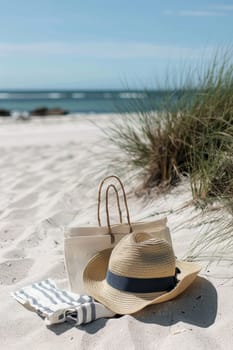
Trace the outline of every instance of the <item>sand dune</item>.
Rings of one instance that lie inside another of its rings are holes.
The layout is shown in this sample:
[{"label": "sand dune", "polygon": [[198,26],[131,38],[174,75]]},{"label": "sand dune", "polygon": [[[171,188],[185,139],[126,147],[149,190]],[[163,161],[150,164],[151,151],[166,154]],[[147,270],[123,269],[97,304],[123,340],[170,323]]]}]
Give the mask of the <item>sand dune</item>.
[{"label": "sand dune", "polygon": [[[132,316],[109,319],[100,319],[88,325],[75,328],[67,324],[47,327],[37,315],[26,310],[10,297],[10,293],[28,284],[49,277],[53,278],[59,286],[68,287],[63,255],[63,230],[67,225],[96,224],[96,199],[98,182],[104,175],[113,173],[107,161],[116,156],[116,152],[104,137],[99,128],[93,124],[94,116],[61,118],[35,119],[29,122],[14,122],[1,120],[0,126],[0,301],[1,324],[0,329],[1,349],[66,349],[128,349],[148,350],[156,349],[233,349],[233,298],[233,266],[226,262],[208,264],[208,261],[202,260],[203,268],[195,283],[185,293],[175,300],[159,305],[152,306]],[[184,257],[193,239],[205,228],[198,214],[191,206],[186,205],[192,197],[185,182],[166,196],[158,197],[152,192],[147,200],[135,196],[132,190],[135,184],[127,174],[122,176],[127,188],[132,220],[147,219],[167,215],[176,254],[180,258]],[[103,128],[109,119],[105,116],[98,116],[98,124]]]}]

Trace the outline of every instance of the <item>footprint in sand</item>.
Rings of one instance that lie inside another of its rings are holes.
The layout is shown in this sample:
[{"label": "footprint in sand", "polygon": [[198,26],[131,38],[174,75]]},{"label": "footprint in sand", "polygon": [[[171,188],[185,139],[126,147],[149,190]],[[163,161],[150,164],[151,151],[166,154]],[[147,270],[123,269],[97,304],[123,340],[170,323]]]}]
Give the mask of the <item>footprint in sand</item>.
[{"label": "footprint in sand", "polygon": [[44,237],[40,236],[38,232],[32,232],[29,236],[22,240],[17,244],[17,247],[21,249],[33,248],[38,246],[43,238]]},{"label": "footprint in sand", "polygon": [[24,228],[19,225],[16,225],[10,224],[6,221],[2,221],[1,224],[2,224],[0,227],[0,243],[4,243],[4,245],[11,245],[14,240],[18,238],[21,234]]},{"label": "footprint in sand", "polygon": [[12,250],[3,255],[3,257],[7,258],[8,259],[22,259],[26,256],[25,255],[24,249],[16,249]]},{"label": "footprint in sand", "polygon": [[5,285],[11,285],[20,281],[21,280],[26,277],[29,270],[32,266],[33,264],[33,260],[31,259],[22,259],[18,260],[8,260],[0,264],[0,284]]}]

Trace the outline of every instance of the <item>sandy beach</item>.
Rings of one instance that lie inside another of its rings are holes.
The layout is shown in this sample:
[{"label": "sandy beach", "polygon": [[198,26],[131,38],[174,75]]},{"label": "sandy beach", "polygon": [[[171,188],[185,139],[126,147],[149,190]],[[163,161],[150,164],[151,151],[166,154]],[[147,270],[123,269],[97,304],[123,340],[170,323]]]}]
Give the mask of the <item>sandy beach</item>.
[{"label": "sandy beach", "polygon": [[[85,326],[73,327],[67,323],[48,327],[40,317],[24,308],[11,297],[10,293],[34,282],[50,277],[60,286],[69,288],[64,264],[63,247],[63,229],[68,226],[96,224],[97,190],[99,182],[103,177],[116,172],[110,161],[120,156],[101,131],[114,116],[82,115],[78,117],[70,116],[65,117],[35,118],[29,121],[13,121],[8,118],[0,120],[0,257],[0,313],[1,317],[0,336],[1,349],[16,350],[29,348],[34,350],[93,349],[125,349],[130,350],[175,349],[233,349],[233,298],[233,265],[225,260],[209,264],[208,259],[201,258],[202,270],[194,283],[179,297],[163,304],[151,306],[134,315],[118,317],[110,319],[100,319]],[[167,194],[159,197],[152,191],[147,198],[136,196],[137,178],[131,179],[130,173],[122,169],[119,175],[126,185],[131,216],[132,221],[147,220],[167,216],[176,255],[179,259],[185,257],[195,237],[209,225],[208,217],[203,220],[193,206],[189,205],[192,197],[187,183],[184,182]],[[113,220],[117,218],[112,207]]]}]

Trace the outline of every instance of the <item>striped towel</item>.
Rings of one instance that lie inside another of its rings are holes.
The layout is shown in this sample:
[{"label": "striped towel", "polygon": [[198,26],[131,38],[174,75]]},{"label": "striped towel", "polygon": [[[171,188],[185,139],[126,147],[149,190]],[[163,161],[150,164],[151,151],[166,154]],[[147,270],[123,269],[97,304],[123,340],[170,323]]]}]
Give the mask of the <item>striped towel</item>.
[{"label": "striped towel", "polygon": [[67,321],[77,325],[85,324],[102,317],[113,317],[115,314],[100,303],[95,302],[93,298],[87,295],[81,295],[57,288],[53,280],[47,278],[46,280],[24,287],[15,292],[11,293],[12,297],[14,298],[25,307],[31,311],[33,311],[45,319],[46,324],[49,325],[60,323]]}]

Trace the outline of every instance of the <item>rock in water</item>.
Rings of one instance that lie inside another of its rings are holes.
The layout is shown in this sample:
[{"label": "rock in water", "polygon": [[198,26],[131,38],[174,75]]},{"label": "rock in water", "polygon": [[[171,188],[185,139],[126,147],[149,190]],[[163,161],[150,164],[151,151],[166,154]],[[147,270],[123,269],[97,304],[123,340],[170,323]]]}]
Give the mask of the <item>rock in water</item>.
[{"label": "rock in water", "polygon": [[10,111],[4,109],[0,109],[0,116],[7,117],[11,116],[11,115]]},{"label": "rock in water", "polygon": [[48,110],[48,115],[65,115],[69,113],[61,108],[53,108]]},{"label": "rock in water", "polygon": [[65,115],[69,113],[61,108],[53,108],[49,109],[45,107],[40,107],[42,108],[38,108],[32,111],[31,112],[31,116],[46,116],[61,115]]},{"label": "rock in water", "polygon": [[31,116],[44,116],[48,115],[48,110],[49,112],[48,108],[44,107],[39,107],[41,108],[37,108],[31,111]]}]

